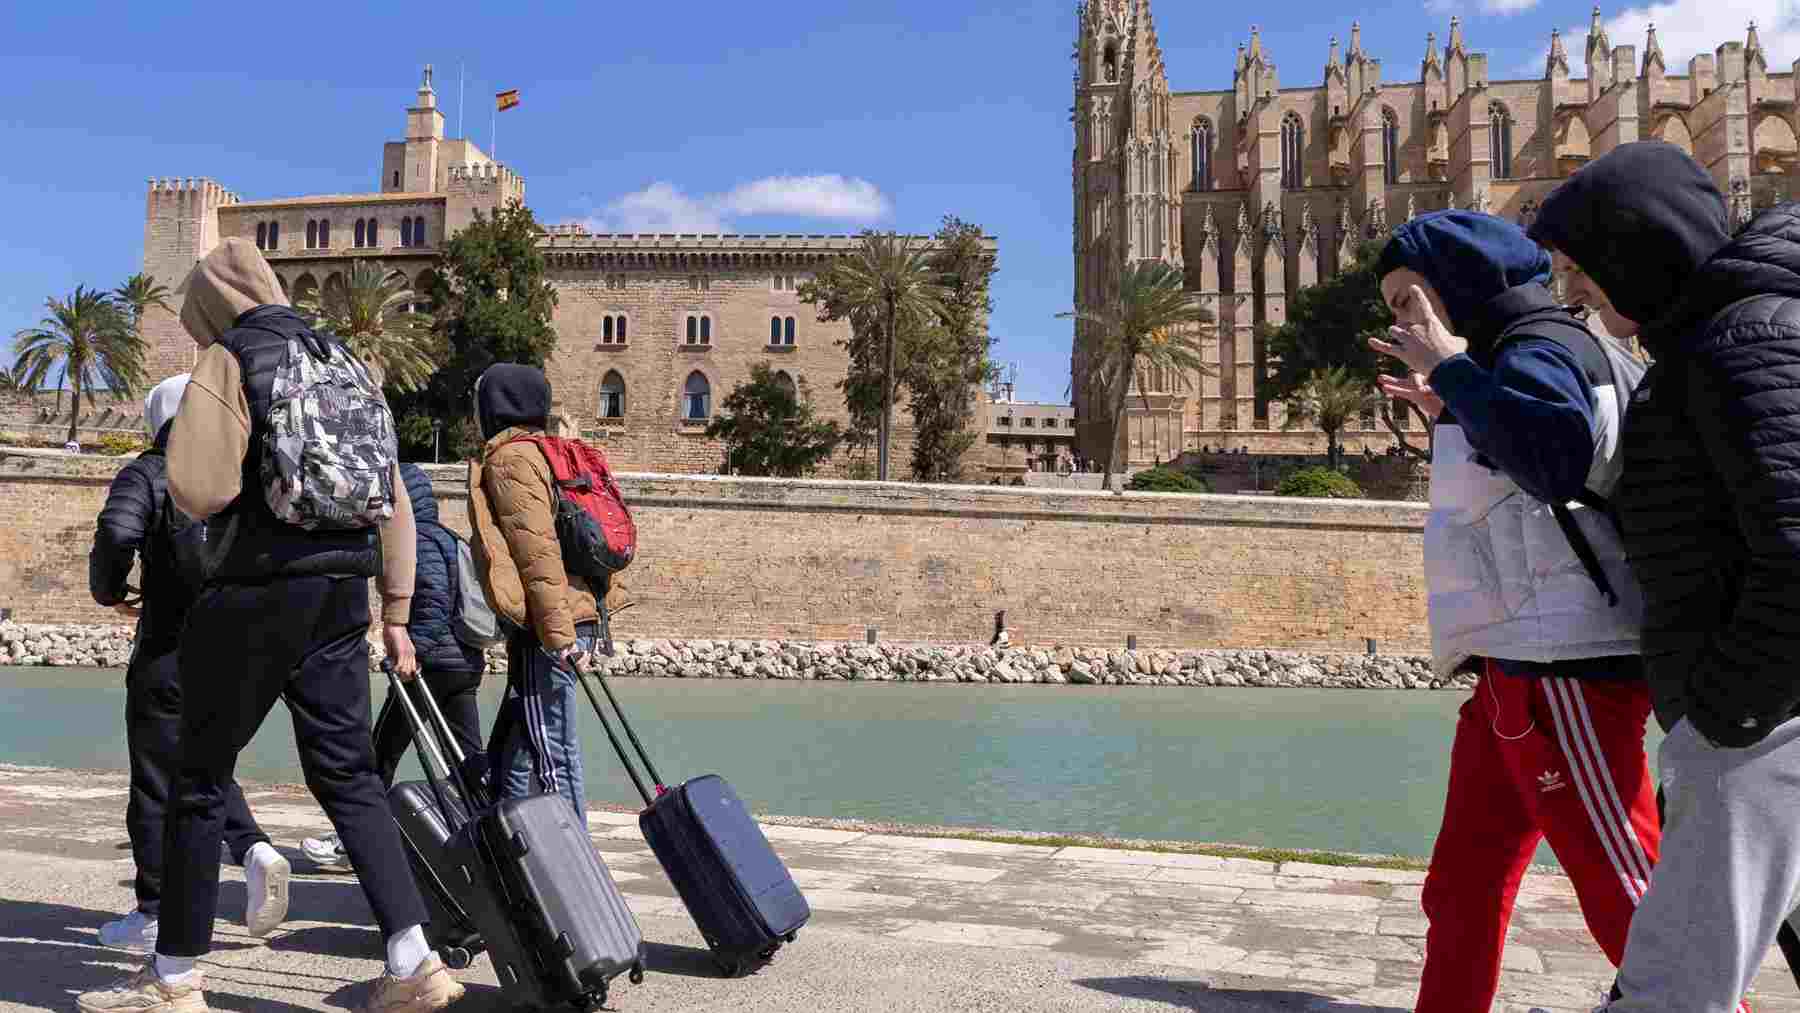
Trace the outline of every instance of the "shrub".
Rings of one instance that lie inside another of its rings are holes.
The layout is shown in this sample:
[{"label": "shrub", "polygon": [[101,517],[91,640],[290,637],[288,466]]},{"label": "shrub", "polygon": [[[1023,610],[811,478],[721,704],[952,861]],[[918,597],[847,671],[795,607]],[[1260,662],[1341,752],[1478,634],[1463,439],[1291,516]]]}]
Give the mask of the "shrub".
[{"label": "shrub", "polygon": [[141,436],[125,433],[105,433],[93,445],[99,453],[111,456],[119,456],[141,452],[146,449],[147,443]]},{"label": "shrub", "polygon": [[1363,498],[1363,492],[1354,481],[1339,472],[1323,467],[1312,467],[1297,470],[1284,477],[1275,490],[1275,495],[1293,497],[1351,499]]},{"label": "shrub", "polygon": [[1206,493],[1212,491],[1203,476],[1163,466],[1158,466],[1135,473],[1126,485],[1128,489],[1134,491],[1185,493]]}]

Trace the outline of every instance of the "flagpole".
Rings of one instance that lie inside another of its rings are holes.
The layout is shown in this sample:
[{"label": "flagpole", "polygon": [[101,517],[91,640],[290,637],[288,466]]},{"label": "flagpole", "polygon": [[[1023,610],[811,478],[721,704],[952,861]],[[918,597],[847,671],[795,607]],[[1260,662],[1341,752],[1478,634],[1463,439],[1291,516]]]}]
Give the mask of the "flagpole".
[{"label": "flagpole", "polygon": [[464,82],[463,63],[459,60],[459,67],[458,140],[467,139],[464,130]]}]

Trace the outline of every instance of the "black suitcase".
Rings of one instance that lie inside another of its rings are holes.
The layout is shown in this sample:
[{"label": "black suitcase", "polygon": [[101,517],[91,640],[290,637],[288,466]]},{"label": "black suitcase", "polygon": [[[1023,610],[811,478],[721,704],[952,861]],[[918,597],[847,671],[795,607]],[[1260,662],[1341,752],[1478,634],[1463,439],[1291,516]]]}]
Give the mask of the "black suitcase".
[{"label": "black suitcase", "polygon": [[[435,813],[452,812],[449,838],[440,846],[408,847],[431,874],[421,886],[430,908],[434,883],[454,925],[467,925],[480,937],[476,949],[487,952],[506,997],[514,1003],[541,1008],[566,1005],[587,1011],[605,1004],[612,979],[627,972],[633,984],[643,980],[645,954],[641,931],[567,800],[556,794],[542,794],[489,804],[483,788],[462,776],[466,761],[430,693],[420,693],[431,721],[428,727],[396,676],[389,676],[424,751],[421,756]],[[456,766],[446,764],[439,743],[449,748]],[[469,818],[463,818],[464,798],[474,803]],[[431,820],[415,817],[410,822],[428,825]]]},{"label": "black suitcase", "polygon": [[467,968],[474,957],[486,949],[475,920],[466,907],[481,898],[464,887],[461,898],[444,876],[458,865],[451,848],[454,828],[468,822],[459,800],[446,799],[456,812],[452,818],[446,819],[443,806],[429,782],[401,782],[390,789],[387,797],[390,811],[402,834],[410,866],[427,908],[429,921],[425,928],[428,941],[450,968]]},{"label": "black suitcase", "polygon": [[613,746],[647,806],[639,815],[642,832],[708,945],[721,972],[732,978],[771,958],[784,942],[792,942],[811,914],[808,903],[755,820],[727,782],[717,775],[703,775],[672,789],[665,787],[602,675],[591,676],[600,685],[656,788],[654,799],[638,775],[587,679],[580,680]]}]

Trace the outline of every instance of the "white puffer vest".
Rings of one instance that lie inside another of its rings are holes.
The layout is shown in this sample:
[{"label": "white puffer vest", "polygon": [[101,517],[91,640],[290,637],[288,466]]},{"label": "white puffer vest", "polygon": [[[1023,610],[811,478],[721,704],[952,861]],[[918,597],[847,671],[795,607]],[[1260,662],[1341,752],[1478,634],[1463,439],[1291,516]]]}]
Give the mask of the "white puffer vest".
[{"label": "white puffer vest", "polygon": [[[1458,424],[1436,426],[1424,547],[1434,670],[1444,677],[1472,656],[1539,662],[1639,654],[1643,596],[1627,565],[1619,534],[1605,515],[1579,504],[1568,504],[1619,598],[1615,607],[1599,591],[1559,525],[1549,505],[1530,496],[1505,474],[1484,465]],[[1629,391],[1618,391],[1610,379],[1594,383],[1596,430],[1587,487],[1603,497],[1610,495],[1620,473],[1619,432]]]}]

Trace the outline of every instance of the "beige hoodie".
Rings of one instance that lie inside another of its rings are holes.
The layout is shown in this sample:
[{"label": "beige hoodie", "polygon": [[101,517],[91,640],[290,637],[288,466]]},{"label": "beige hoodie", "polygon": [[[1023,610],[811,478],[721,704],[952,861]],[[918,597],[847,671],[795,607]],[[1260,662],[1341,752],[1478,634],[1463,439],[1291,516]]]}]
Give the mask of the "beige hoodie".
[{"label": "beige hoodie", "polygon": [[[185,298],[180,320],[202,350],[175,417],[167,451],[169,491],[177,506],[191,518],[210,518],[225,509],[241,492],[243,460],[250,449],[251,420],[238,361],[230,351],[214,343],[245,313],[262,305],[289,306],[273,271],[252,243],[232,237],[199,262],[176,292]],[[415,532],[410,503],[396,465],[394,477],[395,505],[393,516],[380,530],[382,570],[378,583],[385,624],[402,625],[409,622],[416,552]]]}]

